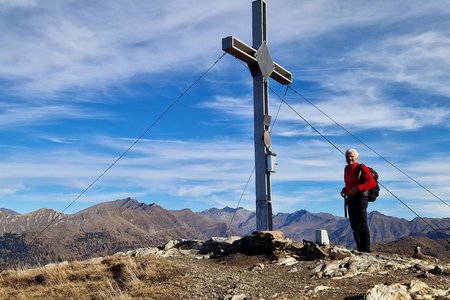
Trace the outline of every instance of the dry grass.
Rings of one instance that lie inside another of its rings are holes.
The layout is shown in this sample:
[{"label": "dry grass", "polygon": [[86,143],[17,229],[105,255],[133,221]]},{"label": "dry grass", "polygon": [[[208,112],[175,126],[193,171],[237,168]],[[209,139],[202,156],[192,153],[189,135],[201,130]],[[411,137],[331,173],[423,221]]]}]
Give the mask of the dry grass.
[{"label": "dry grass", "polygon": [[166,286],[176,282],[177,277],[184,274],[184,270],[167,260],[150,256],[141,257],[115,256],[92,262],[76,262],[25,270],[10,270],[0,273],[0,299],[88,299],[92,300],[111,299],[119,300],[140,299],[172,299],[174,295],[166,295]]}]

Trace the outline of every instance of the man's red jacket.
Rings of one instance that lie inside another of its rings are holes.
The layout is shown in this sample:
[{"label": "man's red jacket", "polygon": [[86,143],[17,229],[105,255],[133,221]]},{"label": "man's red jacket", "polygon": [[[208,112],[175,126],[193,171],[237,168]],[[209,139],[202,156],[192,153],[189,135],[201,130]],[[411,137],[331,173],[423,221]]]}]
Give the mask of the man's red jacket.
[{"label": "man's red jacket", "polygon": [[361,173],[362,171],[361,177],[364,182],[358,180],[359,167],[360,163],[354,163],[354,164],[346,166],[344,170],[344,177],[345,187],[342,189],[345,190],[345,194],[348,195],[351,189],[356,186],[360,192],[361,192],[375,188],[376,182],[367,166],[361,164]]}]

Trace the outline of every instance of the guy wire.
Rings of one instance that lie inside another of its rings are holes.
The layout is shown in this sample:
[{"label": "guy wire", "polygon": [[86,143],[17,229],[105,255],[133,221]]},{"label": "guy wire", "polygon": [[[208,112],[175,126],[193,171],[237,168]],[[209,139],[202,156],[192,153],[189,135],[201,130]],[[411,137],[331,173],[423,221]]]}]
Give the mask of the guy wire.
[{"label": "guy wire", "polygon": [[166,109],[162,111],[159,115],[146,129],[116,160],[112,163],[93,181],[72,201],[48,223],[46,227],[42,230],[31,240],[29,244],[31,244],[51,226],[65,211],[77,201],[89,190],[112,168],[143,138],[174,106],[205,76],[226,54],[226,52],[222,52],[224,53],[205,71],[195,80],[173,101],[168,105]]},{"label": "guy wire", "polygon": [[[326,137],[308,121],[301,115],[288,103],[283,99],[275,92],[272,89],[272,92],[280,98],[282,102],[283,102],[295,113],[307,124],[323,138],[336,149],[342,154],[345,155],[345,153],[341,150],[330,140]],[[387,188],[379,181],[378,180],[379,185],[385,189],[395,198],[400,202],[418,217],[435,232],[439,235],[440,235],[445,239],[446,239],[446,235],[444,233],[440,232],[434,228],[434,227],[404,202],[391,191]],[[450,243],[450,242],[447,238],[447,242]]]},{"label": "guy wire", "polygon": [[423,185],[417,181],[386,158],[380,154],[367,144],[336,121],[332,118],[326,113],[296,90],[289,86],[290,89],[315,108],[325,116],[339,127],[350,135],[363,145],[385,161],[412,181],[422,188],[437,199],[449,207],[450,207],[450,205],[445,201],[430,190]]}]

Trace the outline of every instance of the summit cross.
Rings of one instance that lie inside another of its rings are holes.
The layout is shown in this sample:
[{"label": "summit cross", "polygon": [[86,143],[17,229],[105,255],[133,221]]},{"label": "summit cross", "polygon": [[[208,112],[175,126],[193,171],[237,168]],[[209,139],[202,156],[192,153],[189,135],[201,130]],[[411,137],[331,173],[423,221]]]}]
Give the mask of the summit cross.
[{"label": "summit cross", "polygon": [[270,128],[271,118],[269,114],[269,105],[268,82],[269,77],[284,85],[292,83],[292,74],[272,60],[268,47],[267,28],[267,4],[265,0],[256,0],[252,2],[252,47],[246,44],[233,36],[229,36],[222,39],[222,49],[226,52],[245,62],[248,66],[253,79],[254,126],[255,175],[256,199],[256,230],[273,230],[272,217],[271,173],[275,172],[275,163],[276,154],[270,151],[271,141],[269,129]]}]

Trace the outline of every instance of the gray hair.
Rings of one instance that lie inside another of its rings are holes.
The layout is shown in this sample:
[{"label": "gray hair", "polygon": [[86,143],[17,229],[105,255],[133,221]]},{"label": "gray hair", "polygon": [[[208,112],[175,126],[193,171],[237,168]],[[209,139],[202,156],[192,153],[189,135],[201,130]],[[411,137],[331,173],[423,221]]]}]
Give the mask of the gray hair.
[{"label": "gray hair", "polygon": [[355,155],[357,159],[359,157],[359,153],[355,149],[351,148],[351,149],[346,150],[345,154],[346,156],[351,153]]}]

